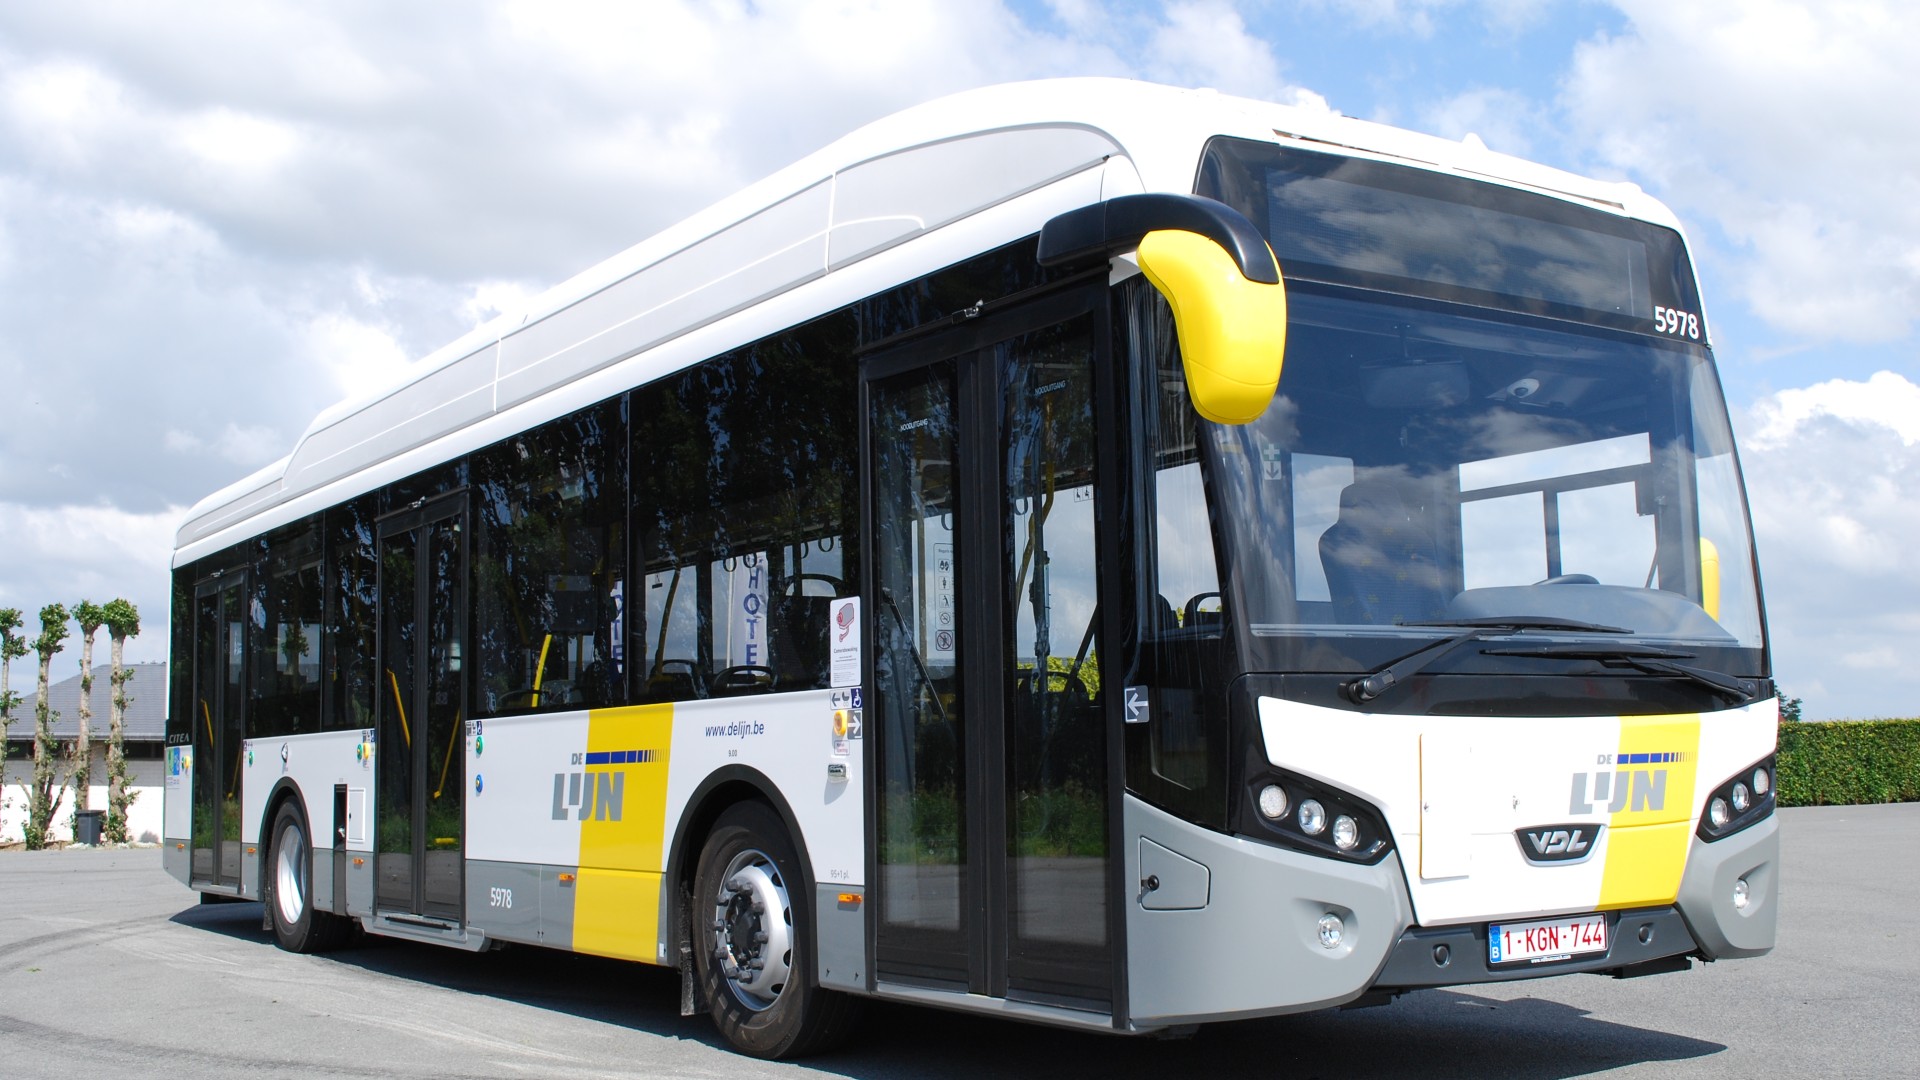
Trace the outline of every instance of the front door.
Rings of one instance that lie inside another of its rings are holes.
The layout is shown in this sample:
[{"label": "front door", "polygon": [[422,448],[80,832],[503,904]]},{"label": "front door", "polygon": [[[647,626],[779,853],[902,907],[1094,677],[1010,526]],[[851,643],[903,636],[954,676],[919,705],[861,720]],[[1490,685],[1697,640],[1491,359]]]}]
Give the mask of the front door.
[{"label": "front door", "polygon": [[1109,911],[1108,736],[1098,628],[1095,509],[1100,470],[1095,447],[1096,293],[1081,290],[964,324],[961,329],[874,357],[865,367],[866,445],[871,481],[868,621],[873,645],[867,710],[878,769],[875,951],[877,979],[1110,1011],[1114,976]]},{"label": "front door", "polygon": [[233,570],[198,584],[194,604],[194,672],[191,841],[193,850],[191,881],[223,888],[240,887],[240,829],[241,746],[245,732],[247,615],[246,571]]},{"label": "front door", "polygon": [[463,494],[432,500],[382,520],[379,533],[380,668],[378,694],[376,853],[376,903],[379,910],[458,922],[463,918],[464,754],[464,684],[462,665],[465,618],[465,498]]}]

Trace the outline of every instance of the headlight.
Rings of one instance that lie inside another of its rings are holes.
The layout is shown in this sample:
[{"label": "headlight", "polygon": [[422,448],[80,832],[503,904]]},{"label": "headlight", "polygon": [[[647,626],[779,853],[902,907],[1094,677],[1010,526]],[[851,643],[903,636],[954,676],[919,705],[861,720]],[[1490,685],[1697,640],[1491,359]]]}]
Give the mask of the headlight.
[{"label": "headlight", "polygon": [[1696,834],[1704,841],[1711,842],[1740,831],[1768,817],[1777,803],[1773,779],[1775,758],[1771,755],[1719,784],[1711,791]]},{"label": "headlight", "polygon": [[1235,815],[1237,831],[1251,838],[1279,843],[1314,854],[1369,865],[1378,862],[1391,848],[1390,834],[1381,815],[1372,805],[1351,794],[1321,782],[1261,764],[1254,764]]},{"label": "headlight", "polygon": [[1350,851],[1358,844],[1359,830],[1356,821],[1350,816],[1342,814],[1336,817],[1333,824],[1332,838],[1336,847],[1343,851]]},{"label": "headlight", "polygon": [[1299,806],[1298,820],[1301,830],[1309,836],[1317,836],[1326,829],[1326,813],[1322,804],[1316,799],[1308,799]]}]

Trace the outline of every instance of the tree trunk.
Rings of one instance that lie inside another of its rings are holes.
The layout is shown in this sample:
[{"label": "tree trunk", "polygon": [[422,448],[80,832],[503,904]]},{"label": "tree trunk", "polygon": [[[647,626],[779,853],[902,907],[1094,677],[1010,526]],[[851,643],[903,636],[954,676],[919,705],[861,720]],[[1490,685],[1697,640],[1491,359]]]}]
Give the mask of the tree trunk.
[{"label": "tree trunk", "polygon": [[70,775],[74,790],[74,816],[72,822],[72,830],[75,840],[79,838],[79,812],[90,808],[91,751],[90,738],[92,671],[92,657],[94,642],[94,629],[83,625],[83,634],[80,663],[81,673],[78,704],[78,727],[75,741],[71,749],[72,757]]},{"label": "tree trunk", "polygon": [[124,752],[124,722],[126,706],[130,700],[125,693],[125,685],[132,673],[125,669],[123,660],[126,635],[122,633],[111,633],[110,644],[111,673],[110,726],[107,751],[108,801],[105,838],[112,843],[128,843],[128,810],[133,799]]},{"label": "tree trunk", "polygon": [[33,777],[29,796],[28,819],[25,831],[25,845],[30,851],[46,847],[50,826],[64,797],[64,786],[56,786],[59,755],[52,728],[57,716],[49,706],[48,697],[52,652],[42,652],[40,656],[33,750]]},{"label": "tree trunk", "polygon": [[68,616],[63,604],[51,604],[42,608],[40,613],[41,633],[32,643],[39,660],[35,734],[33,779],[29,795],[28,818],[25,830],[25,845],[30,851],[46,847],[49,830],[64,794],[64,786],[57,783],[58,747],[51,732],[56,716],[48,701],[52,657],[62,649],[62,641],[69,635],[65,624]]}]

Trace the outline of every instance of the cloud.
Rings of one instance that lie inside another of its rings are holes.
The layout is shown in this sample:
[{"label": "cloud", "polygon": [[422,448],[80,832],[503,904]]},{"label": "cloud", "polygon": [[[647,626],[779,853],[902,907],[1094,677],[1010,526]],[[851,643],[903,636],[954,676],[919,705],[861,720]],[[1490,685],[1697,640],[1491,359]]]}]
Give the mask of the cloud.
[{"label": "cloud", "polygon": [[163,437],[162,446],[171,453],[189,455],[210,454],[252,470],[285,454],[284,440],[280,432],[273,428],[260,426],[244,426],[229,421],[218,437],[208,440],[192,433],[170,428]]},{"label": "cloud", "polygon": [[1888,124],[1889,105],[1920,98],[1920,67],[1911,62],[1912,43],[1920,39],[1920,7],[1895,0],[1816,4],[1787,0],[1706,0],[1681,5],[1664,0],[1614,0],[1630,22],[1625,33],[1588,40],[1577,49],[1561,102],[1578,137],[1594,148],[1594,168],[1639,179],[1692,220],[1711,223],[1735,252],[1721,274],[1735,278],[1740,298],[1776,331],[1802,341],[1878,342],[1903,338],[1920,315],[1920,206],[1912,179],[1920,173],[1920,142]]},{"label": "cloud", "polygon": [[1489,28],[1509,35],[1535,26],[1544,16],[1549,7],[1549,0],[1308,0],[1308,5],[1338,11],[1364,26],[1388,30],[1397,30],[1423,39],[1432,37],[1439,28],[1436,17],[1443,21],[1461,8],[1477,8]]},{"label": "cloud", "polygon": [[1743,469],[1751,498],[1779,680],[1788,693],[1805,699],[1810,717],[1874,715],[1888,702],[1920,702],[1920,673],[1903,659],[1920,639],[1920,616],[1912,602],[1920,593],[1920,564],[1910,557],[1912,539],[1920,533],[1920,388],[1898,373],[1881,372],[1864,381],[1837,380],[1767,395],[1735,418],[1743,441]]},{"label": "cloud", "polygon": [[1418,126],[1420,130],[1451,139],[1462,139],[1471,134],[1478,137],[1488,148],[1517,157],[1528,158],[1534,154],[1534,132],[1549,126],[1545,111],[1538,103],[1520,93],[1502,88],[1478,87],[1440,100],[1422,110]]},{"label": "cloud", "polygon": [[138,662],[166,660],[169,577],[166,557],[186,508],[175,506],[151,513],[131,513],[103,505],[28,506],[0,501],[0,604],[21,610],[37,634],[37,612],[48,603],[70,604],[84,598],[100,603],[120,596],[133,601],[142,614],[143,633],[129,642],[127,659]]},{"label": "cloud", "polygon": [[1747,446],[1758,449],[1772,449],[1794,441],[1819,420],[1831,418],[1855,427],[1879,427],[1895,433],[1908,448],[1920,442],[1920,387],[1895,372],[1880,371],[1864,381],[1836,379],[1805,388],[1784,390],[1756,402],[1751,411],[1758,425],[1749,436]]}]

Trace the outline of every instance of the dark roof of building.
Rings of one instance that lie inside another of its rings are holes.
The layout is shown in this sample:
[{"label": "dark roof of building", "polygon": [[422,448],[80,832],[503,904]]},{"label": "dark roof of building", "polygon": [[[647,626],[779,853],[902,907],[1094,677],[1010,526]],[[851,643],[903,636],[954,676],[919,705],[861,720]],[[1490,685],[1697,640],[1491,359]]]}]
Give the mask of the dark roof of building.
[{"label": "dark roof of building", "polygon": [[[134,674],[125,689],[129,700],[125,721],[124,737],[131,742],[158,742],[164,740],[167,705],[167,663],[137,663],[126,665]],[[80,676],[76,674],[49,687],[48,702],[59,715],[53,729],[54,738],[69,739],[78,734]],[[10,673],[14,691],[21,693],[22,701],[12,712],[13,722],[7,736],[10,741],[32,740],[35,712],[34,667],[26,667],[24,693],[19,685],[22,680],[21,664],[16,663]],[[90,738],[104,740],[109,729],[111,701],[111,664],[95,665],[90,702],[93,715],[89,723]]]}]

